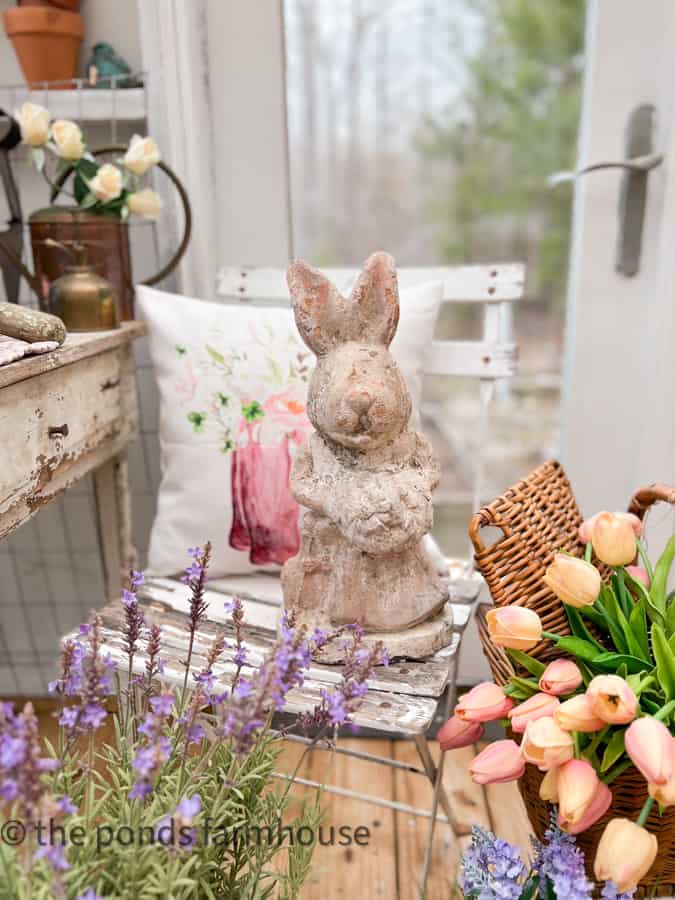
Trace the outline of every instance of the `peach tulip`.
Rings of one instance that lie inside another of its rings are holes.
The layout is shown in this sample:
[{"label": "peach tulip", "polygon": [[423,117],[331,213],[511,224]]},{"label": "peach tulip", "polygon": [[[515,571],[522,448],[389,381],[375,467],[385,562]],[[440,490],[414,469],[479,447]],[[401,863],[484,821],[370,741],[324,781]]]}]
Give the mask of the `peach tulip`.
[{"label": "peach tulip", "polygon": [[597,881],[613,881],[619,893],[632,891],[652,866],[658,851],[658,842],[656,837],[644,828],[627,819],[614,818],[607,824],[597,848],[594,865],[594,871]]},{"label": "peach tulip", "polygon": [[593,525],[591,537],[594,552],[601,561],[612,566],[619,566],[631,564],[635,557],[637,550],[635,530],[633,524],[624,517],[607,512],[603,512],[598,515]]},{"label": "peach tulip", "polygon": [[554,715],[555,720],[560,727],[569,732],[573,731],[585,733],[591,733],[599,731],[605,727],[605,721],[595,714],[592,710],[588,696],[584,693],[570,698],[562,703]]},{"label": "peach tulip", "polygon": [[638,707],[638,701],[628,683],[618,675],[601,675],[593,678],[588,687],[586,693],[593,713],[609,724],[627,724],[635,719]]},{"label": "peach tulip", "polygon": [[502,688],[491,682],[485,682],[477,685],[464,695],[456,705],[455,713],[461,720],[476,723],[482,723],[506,717],[508,713],[514,706],[514,702],[505,695]]},{"label": "peach tulip", "polygon": [[551,768],[545,774],[540,785],[539,793],[540,799],[546,802],[557,804],[559,799],[558,794],[558,778],[559,768]]},{"label": "peach tulip", "polygon": [[478,784],[504,783],[516,780],[524,774],[525,764],[520,748],[514,740],[500,740],[490,744],[474,758],[469,770],[473,781]]},{"label": "peach tulip", "polygon": [[577,759],[571,759],[558,769],[557,785],[559,808],[559,814],[563,820],[571,825],[577,825],[585,815],[593,800],[600,783],[595,770],[591,764],[585,760]]},{"label": "peach tulip", "polygon": [[588,829],[603,817],[609,809],[613,801],[613,796],[610,789],[606,784],[599,782],[597,789],[593,798],[585,813],[577,823],[573,824],[559,817],[559,821],[560,827],[568,833],[573,835],[577,835]]},{"label": "peach tulip", "polygon": [[626,571],[630,574],[632,578],[643,583],[648,589],[650,586],[650,579],[646,569],[644,567],[635,565],[626,566]]},{"label": "peach tulip", "polygon": [[565,659],[558,659],[549,664],[539,680],[540,691],[557,696],[573,693],[582,683],[583,677],[579,668],[573,661]]},{"label": "peach tulip", "polygon": [[[585,520],[579,528],[579,539],[584,543],[588,543],[592,541],[592,533],[596,522],[601,515],[606,513],[600,512]],[[643,523],[635,514],[623,512],[614,512],[614,517],[625,521],[630,524],[633,531],[636,537],[640,537],[643,532]]]},{"label": "peach tulip", "polygon": [[454,715],[442,726],[438,733],[438,740],[442,750],[447,751],[461,748],[472,745],[478,741],[483,735],[485,729],[481,723],[462,720],[459,716]]},{"label": "peach tulip", "polygon": [[556,710],[560,705],[560,701],[556,698],[544,693],[537,693],[511,710],[508,715],[513,732],[521,734],[524,732],[528,722],[546,716],[553,716]]},{"label": "peach tulip", "polygon": [[486,615],[487,626],[492,643],[497,646],[524,651],[531,649],[542,639],[542,625],[539,617],[536,612],[525,607],[514,605],[500,608],[491,608]]},{"label": "peach tulip", "polygon": [[648,782],[658,785],[664,785],[671,779],[675,765],[675,746],[670,731],[661,721],[648,716],[634,720],[625,733],[625,742],[626,752],[636,767]]},{"label": "peach tulip", "polygon": [[[662,784],[649,783],[648,787],[650,796],[654,798],[657,802],[663,806],[671,806],[675,805],[675,767],[669,779],[666,783]],[[672,750],[675,755],[675,738],[671,738],[672,742]]]},{"label": "peach tulip", "polygon": [[528,723],[524,735],[521,746],[522,754],[526,761],[535,765],[542,771],[561,766],[574,756],[574,742],[572,736],[558,725],[553,717],[549,716],[537,719]]},{"label": "peach tulip", "polygon": [[599,571],[589,562],[579,558],[561,553],[557,553],[543,576],[543,581],[556,596],[565,604],[578,608],[590,606],[598,599],[602,582]]}]

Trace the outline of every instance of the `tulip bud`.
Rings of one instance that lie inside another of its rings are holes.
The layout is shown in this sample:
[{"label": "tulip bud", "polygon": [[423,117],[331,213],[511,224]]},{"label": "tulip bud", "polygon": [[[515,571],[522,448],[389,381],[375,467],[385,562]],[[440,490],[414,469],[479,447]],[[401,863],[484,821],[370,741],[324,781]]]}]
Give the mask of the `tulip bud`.
[{"label": "tulip bud", "polygon": [[558,778],[559,768],[551,768],[544,776],[540,785],[539,796],[542,801],[554,804],[558,804]]},{"label": "tulip bud", "polygon": [[657,785],[665,785],[671,778],[675,765],[675,744],[668,728],[660,720],[647,716],[634,720],[625,733],[625,742],[626,752],[636,767],[648,782]]},{"label": "tulip bud", "polygon": [[442,726],[438,733],[438,740],[442,750],[445,751],[457,749],[475,744],[483,735],[485,730],[482,724],[475,722],[465,721],[455,714]]},{"label": "tulip bud", "polygon": [[652,866],[658,851],[657,837],[630,820],[615,818],[608,823],[598,845],[594,865],[594,873],[598,881],[613,881],[619,893],[631,892]]},{"label": "tulip bud", "polygon": [[526,761],[535,765],[542,771],[561,766],[572,758],[574,754],[574,742],[572,736],[567,732],[560,728],[553,717],[543,717],[527,723],[521,747],[522,754]]},{"label": "tulip bud", "polygon": [[648,589],[650,586],[650,579],[646,569],[643,567],[635,565],[626,566],[626,570],[632,578],[643,583]]},{"label": "tulip bud", "polygon": [[582,684],[583,676],[578,666],[573,661],[565,659],[558,659],[549,664],[540,678],[539,683],[540,691],[557,696],[571,694]]},{"label": "tulip bud", "polygon": [[[671,806],[675,805],[675,767],[669,779],[666,783],[662,784],[649,783],[648,787],[650,796],[654,798],[661,806]],[[672,750],[675,755],[675,738],[671,738],[673,745]]]},{"label": "tulip bud", "polygon": [[618,675],[603,675],[594,677],[588,687],[586,693],[593,713],[609,724],[626,724],[633,721],[637,713],[638,703],[634,693],[626,681]]},{"label": "tulip bud", "polygon": [[525,607],[515,605],[499,608],[491,608],[486,615],[487,626],[491,640],[497,646],[524,651],[531,649],[541,640],[542,632],[542,625],[539,617],[536,612]]},{"label": "tulip bud", "polygon": [[601,576],[597,569],[590,563],[582,559],[564,554],[559,553],[554,556],[553,563],[547,568],[543,580],[548,587],[563,603],[578,608],[592,605],[598,598],[601,587]]},{"label": "tulip bud", "polygon": [[478,784],[486,784],[510,782],[518,779],[523,775],[525,768],[525,762],[518,746],[514,740],[500,740],[490,744],[474,758],[469,770],[473,781]]},{"label": "tulip bud", "polygon": [[597,789],[592,800],[585,813],[577,823],[573,824],[559,817],[559,824],[561,828],[569,834],[576,835],[581,833],[589,828],[602,818],[608,811],[613,801],[613,796],[608,786],[599,781]]},{"label": "tulip bud", "polygon": [[636,537],[635,531],[630,521],[623,517],[605,512],[599,514],[593,525],[591,540],[595,554],[602,562],[612,566],[620,566],[632,563],[637,552]]},{"label": "tulip bud", "polygon": [[485,682],[478,685],[462,696],[455,709],[455,714],[464,721],[479,723],[491,721],[506,717],[508,713],[514,706],[514,702],[505,695],[502,688],[492,682]]},{"label": "tulip bud", "polygon": [[512,709],[508,714],[513,732],[520,734],[524,732],[529,721],[533,721],[544,716],[553,716],[555,712],[560,705],[560,701],[556,698],[544,693],[538,693]]},{"label": "tulip bud", "polygon": [[584,693],[573,697],[563,702],[553,716],[560,727],[569,732],[574,731],[584,733],[590,733],[599,731],[605,727],[606,722],[594,713],[591,707],[589,699]]},{"label": "tulip bud", "polygon": [[[579,528],[579,539],[584,543],[591,542],[593,529],[597,520],[604,513],[600,512],[585,520]],[[623,512],[617,512],[613,514],[616,518],[621,519],[629,523],[636,537],[640,537],[643,532],[643,523],[635,514]]]},{"label": "tulip bud", "polygon": [[558,769],[557,787],[559,800],[559,814],[563,820],[571,825],[575,825],[579,823],[586,813],[594,797],[600,783],[594,768],[586,760],[572,759]]}]

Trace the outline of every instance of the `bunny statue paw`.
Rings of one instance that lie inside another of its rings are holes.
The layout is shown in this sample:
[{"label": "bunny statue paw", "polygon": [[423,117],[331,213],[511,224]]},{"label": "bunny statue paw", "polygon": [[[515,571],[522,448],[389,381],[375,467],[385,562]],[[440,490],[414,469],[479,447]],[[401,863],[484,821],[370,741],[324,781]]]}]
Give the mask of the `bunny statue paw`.
[{"label": "bunny statue paw", "polygon": [[[295,460],[291,474],[291,490],[304,511],[299,553],[285,564],[282,573],[284,608],[310,627],[331,628],[358,622],[366,632],[366,640],[382,640],[391,656],[425,657],[451,642],[452,620],[445,587],[422,546],[433,520],[432,492],[440,477],[427,439],[410,428],[411,399],[403,377],[388,349],[398,325],[399,303],[394,261],[387,253],[376,253],[368,259],[350,296],[345,299],[321,273],[300,260],[293,263],[287,273],[297,326],[304,341],[318,358],[309,386],[307,414],[315,429]],[[338,662],[342,653],[337,641],[324,646],[320,659]]]}]

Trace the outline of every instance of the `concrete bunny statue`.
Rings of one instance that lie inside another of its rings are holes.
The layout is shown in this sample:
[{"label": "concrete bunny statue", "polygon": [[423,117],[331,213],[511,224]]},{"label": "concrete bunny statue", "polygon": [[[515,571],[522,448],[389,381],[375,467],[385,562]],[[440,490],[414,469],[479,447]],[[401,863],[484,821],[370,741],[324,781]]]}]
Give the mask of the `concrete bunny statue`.
[{"label": "concrete bunny statue", "polygon": [[282,577],[285,610],[294,612],[299,622],[328,628],[357,621],[372,636],[383,639],[391,655],[425,656],[449,642],[452,621],[444,610],[448,594],[421,544],[433,523],[432,491],[440,477],[427,438],[408,428],[412,402],[404,379],[388,348],[396,332],[399,316],[399,299],[394,260],[382,251],[368,258],[349,298],[342,297],[330,281],[303,261],[292,262],[287,275],[297,326],[305,343],[316,354],[317,362],[308,389],[307,414],[315,429],[295,460],[290,478],[291,492],[304,508],[300,552],[283,566]]}]

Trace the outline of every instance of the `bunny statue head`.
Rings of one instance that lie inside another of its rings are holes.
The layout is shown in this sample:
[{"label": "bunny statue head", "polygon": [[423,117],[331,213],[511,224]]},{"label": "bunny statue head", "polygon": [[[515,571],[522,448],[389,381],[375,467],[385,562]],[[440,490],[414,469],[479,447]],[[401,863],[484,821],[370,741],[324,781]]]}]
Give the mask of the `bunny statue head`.
[{"label": "bunny statue head", "polygon": [[308,417],[318,432],[331,442],[351,450],[364,452],[381,447],[398,437],[406,427],[411,413],[411,400],[406,384],[388,349],[396,331],[399,317],[399,301],[396,274],[392,257],[381,251],[368,258],[349,298],[344,298],[324,275],[304,262],[296,261],[289,268],[288,279],[297,326],[305,343],[316,354],[317,362],[309,388],[307,407]]}]

